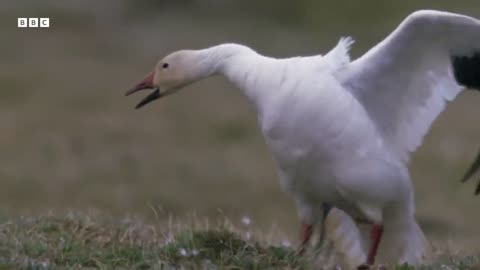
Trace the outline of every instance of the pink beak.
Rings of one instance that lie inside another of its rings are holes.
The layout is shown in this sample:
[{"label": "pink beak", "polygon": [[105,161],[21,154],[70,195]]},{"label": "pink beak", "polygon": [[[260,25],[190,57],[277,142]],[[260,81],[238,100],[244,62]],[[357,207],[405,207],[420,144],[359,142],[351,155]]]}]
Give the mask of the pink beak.
[{"label": "pink beak", "polygon": [[135,86],[129,90],[127,91],[125,95],[128,96],[138,91],[146,89],[153,89],[154,87],[153,82],[154,76],[154,72],[151,72],[141,81]]},{"label": "pink beak", "polygon": [[146,89],[153,89],[154,91],[148,95],[137,104],[135,108],[138,109],[151,102],[162,97],[163,96],[158,88],[159,87],[155,87],[153,82],[154,76],[154,72],[150,72],[144,79],[131,89],[127,91],[125,95],[127,96],[132,94],[138,91]]}]

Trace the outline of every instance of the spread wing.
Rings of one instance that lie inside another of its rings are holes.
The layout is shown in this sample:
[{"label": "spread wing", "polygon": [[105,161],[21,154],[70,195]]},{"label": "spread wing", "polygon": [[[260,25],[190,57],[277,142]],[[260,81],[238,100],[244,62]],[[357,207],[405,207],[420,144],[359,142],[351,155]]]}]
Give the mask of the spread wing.
[{"label": "spread wing", "polygon": [[[363,105],[383,136],[385,141],[403,161],[408,162],[410,154],[420,146],[424,137],[437,117],[445,108],[447,101],[452,101],[465,88],[480,90],[480,21],[466,16],[436,11],[418,11],[408,16],[391,34],[364,55],[348,65],[339,78],[345,87],[354,94]],[[470,177],[480,168],[480,152],[479,157],[465,177]],[[476,192],[480,192],[480,185]]]}]

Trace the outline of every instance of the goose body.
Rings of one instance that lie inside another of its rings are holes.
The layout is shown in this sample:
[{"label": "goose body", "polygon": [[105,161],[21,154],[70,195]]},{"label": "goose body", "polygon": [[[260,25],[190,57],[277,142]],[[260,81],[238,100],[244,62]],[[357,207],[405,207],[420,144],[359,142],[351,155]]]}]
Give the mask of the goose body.
[{"label": "goose body", "polygon": [[[305,241],[310,237],[311,226],[322,221],[325,202],[342,210],[352,217],[368,221],[373,224],[371,245],[361,257],[369,264],[373,263],[378,248],[386,254],[387,262],[420,264],[426,252],[426,241],[415,219],[414,194],[408,170],[409,155],[419,146],[432,123],[445,107],[447,101],[452,101],[464,88],[480,89],[480,21],[466,16],[436,11],[419,11],[410,15],[388,37],[357,60],[350,62],[348,52],[352,42],[350,38],[341,39],[337,46],[326,55],[277,59],[261,55],[246,46],[235,44],[225,44],[206,49],[175,52],[160,60],[154,71],[126,94],[149,88],[156,89],[142,101],[139,106],[172,93],[191,83],[217,74],[225,76],[243,92],[257,112],[259,125],[275,161],[282,188],[295,200],[301,222],[307,226]],[[478,164],[473,166],[471,176],[479,168]]]}]

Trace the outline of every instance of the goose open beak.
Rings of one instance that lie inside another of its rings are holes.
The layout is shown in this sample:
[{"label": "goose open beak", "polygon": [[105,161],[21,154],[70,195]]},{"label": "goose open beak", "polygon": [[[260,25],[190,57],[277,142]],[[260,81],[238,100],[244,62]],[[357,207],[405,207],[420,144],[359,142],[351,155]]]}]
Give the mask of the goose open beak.
[{"label": "goose open beak", "polygon": [[151,72],[141,81],[136,85],[125,93],[126,96],[128,96],[138,91],[140,91],[146,89],[153,89],[154,87],[153,82],[154,76],[154,72]]},{"label": "goose open beak", "polygon": [[138,103],[135,107],[135,109],[138,109],[151,102],[155,100],[160,98],[162,95],[161,96],[160,91],[157,87],[153,92],[148,95]]},{"label": "goose open beak", "polygon": [[154,86],[153,80],[154,78],[154,72],[150,72],[145,78],[132,88],[125,93],[126,97],[136,92],[147,89],[154,89],[154,91],[148,95],[137,104],[135,108],[138,109],[151,102],[163,96],[160,92],[159,88]]}]

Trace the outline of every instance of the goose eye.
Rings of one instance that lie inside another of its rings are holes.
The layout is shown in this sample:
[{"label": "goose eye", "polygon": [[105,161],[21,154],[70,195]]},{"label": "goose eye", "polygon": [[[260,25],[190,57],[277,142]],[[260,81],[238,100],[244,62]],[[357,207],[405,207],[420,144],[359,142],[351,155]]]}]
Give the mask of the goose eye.
[{"label": "goose eye", "polygon": [[165,69],[169,67],[169,64],[167,63],[165,63],[161,66]]}]

